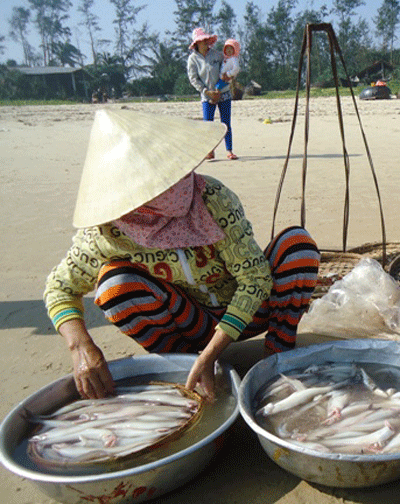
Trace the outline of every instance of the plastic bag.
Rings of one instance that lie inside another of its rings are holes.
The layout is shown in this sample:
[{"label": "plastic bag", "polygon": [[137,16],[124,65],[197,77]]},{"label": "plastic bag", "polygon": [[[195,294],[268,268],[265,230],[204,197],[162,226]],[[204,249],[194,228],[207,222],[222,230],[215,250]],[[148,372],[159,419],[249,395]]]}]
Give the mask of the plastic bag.
[{"label": "plastic bag", "polygon": [[360,338],[373,337],[400,340],[400,288],[398,283],[388,274],[376,260],[369,258],[361,260],[350,273],[334,283],[326,294],[312,303],[309,311],[303,317],[301,321],[301,332],[305,332],[341,338]]}]

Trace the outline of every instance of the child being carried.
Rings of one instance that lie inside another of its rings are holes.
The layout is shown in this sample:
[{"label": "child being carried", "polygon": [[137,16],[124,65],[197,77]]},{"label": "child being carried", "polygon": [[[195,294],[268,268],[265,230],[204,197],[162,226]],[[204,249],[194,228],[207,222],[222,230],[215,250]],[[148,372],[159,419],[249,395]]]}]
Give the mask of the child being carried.
[{"label": "child being carried", "polygon": [[229,39],[225,42],[223,50],[224,56],[224,61],[221,66],[220,74],[220,78],[215,87],[219,92],[227,86],[229,81],[234,77],[236,77],[240,70],[238,56],[239,58],[240,48],[239,42],[234,39]]}]

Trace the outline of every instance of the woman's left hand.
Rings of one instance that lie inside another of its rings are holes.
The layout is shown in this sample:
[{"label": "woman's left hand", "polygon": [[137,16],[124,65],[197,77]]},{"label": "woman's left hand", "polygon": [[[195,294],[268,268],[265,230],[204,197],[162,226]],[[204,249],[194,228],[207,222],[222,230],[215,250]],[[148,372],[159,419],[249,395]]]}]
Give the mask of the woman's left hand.
[{"label": "woman's left hand", "polygon": [[215,400],[215,395],[214,366],[215,362],[222,351],[229,345],[232,340],[232,338],[220,329],[217,329],[212,338],[203,351],[196,360],[189,373],[186,383],[186,388],[193,390],[198,385],[201,387],[207,399],[211,401]]}]

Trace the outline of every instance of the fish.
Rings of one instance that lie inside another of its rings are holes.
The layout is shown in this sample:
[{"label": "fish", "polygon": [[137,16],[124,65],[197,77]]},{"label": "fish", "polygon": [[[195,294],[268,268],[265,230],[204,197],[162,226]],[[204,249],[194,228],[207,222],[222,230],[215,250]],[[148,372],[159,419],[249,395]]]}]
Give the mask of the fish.
[{"label": "fish", "polygon": [[332,418],[332,417],[336,418],[340,418],[342,409],[348,404],[350,399],[350,395],[348,391],[340,390],[336,390],[331,392],[327,407],[327,418],[324,423],[329,422]]},{"label": "fish", "polygon": [[185,389],[181,384],[157,383],[120,388],[117,387],[114,395],[103,399],[77,400],[65,405],[48,415],[29,415],[29,420],[33,426],[33,432],[28,439],[27,455],[38,466],[52,469],[74,467],[92,466],[96,464],[112,463],[147,452],[181,435],[200,418],[204,401],[202,397],[195,392]]},{"label": "fish", "polygon": [[325,387],[313,387],[308,389],[297,391],[293,393],[289,396],[281,400],[274,403],[272,402],[267,404],[257,411],[256,415],[269,415],[274,414],[288,410],[305,403],[309,401],[319,395],[328,392],[332,390],[332,386],[327,386]]},{"label": "fish", "polygon": [[[380,387],[362,365],[351,363],[339,363],[336,370],[336,363],[328,363],[320,365],[314,365],[302,370],[296,370],[286,375],[281,373],[276,380],[260,387],[260,391],[255,394],[254,417],[259,425],[270,432],[296,445],[327,453],[360,454],[391,453],[400,451],[400,391],[393,386]],[[389,382],[380,377],[379,381],[383,383]]]},{"label": "fish", "polygon": [[336,438],[326,438],[320,441],[320,443],[329,448],[341,446],[348,446],[350,445],[360,447],[360,449],[367,449],[375,445],[380,446],[395,435],[395,431],[391,425],[386,421],[384,426],[368,434],[350,435],[346,437]]}]

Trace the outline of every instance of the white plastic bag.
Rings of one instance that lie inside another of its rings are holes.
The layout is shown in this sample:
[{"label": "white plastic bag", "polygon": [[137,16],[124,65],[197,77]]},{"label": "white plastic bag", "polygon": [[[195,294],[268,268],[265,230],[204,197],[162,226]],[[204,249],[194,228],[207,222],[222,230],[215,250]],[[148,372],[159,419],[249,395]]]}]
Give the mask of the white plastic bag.
[{"label": "white plastic bag", "polygon": [[400,340],[400,288],[397,282],[388,274],[376,260],[369,258],[361,260],[343,279],[335,282],[326,294],[312,303],[309,312],[304,315],[301,321],[301,332],[305,332],[341,338],[359,338],[374,337]]}]

